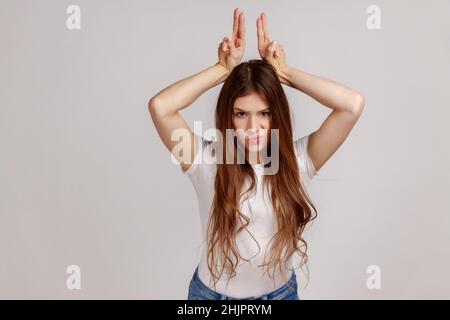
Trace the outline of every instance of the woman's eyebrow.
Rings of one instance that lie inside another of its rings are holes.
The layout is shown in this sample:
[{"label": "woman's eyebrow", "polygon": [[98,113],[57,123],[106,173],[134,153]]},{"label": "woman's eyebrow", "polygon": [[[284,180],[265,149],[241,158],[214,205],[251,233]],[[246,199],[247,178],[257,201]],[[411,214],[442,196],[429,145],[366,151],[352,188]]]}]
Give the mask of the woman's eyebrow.
[{"label": "woman's eyebrow", "polygon": [[[247,112],[247,110],[244,110],[237,107],[234,107],[234,110],[237,111]],[[259,112],[266,111],[270,110],[270,107],[269,107],[256,111]]]}]

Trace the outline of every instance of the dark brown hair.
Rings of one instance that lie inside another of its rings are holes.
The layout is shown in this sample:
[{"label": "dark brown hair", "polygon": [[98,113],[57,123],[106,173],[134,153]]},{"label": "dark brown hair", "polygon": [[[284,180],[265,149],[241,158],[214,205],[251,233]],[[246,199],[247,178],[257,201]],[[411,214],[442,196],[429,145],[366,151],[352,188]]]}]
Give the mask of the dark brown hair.
[{"label": "dark brown hair", "polygon": [[[282,264],[287,262],[292,255],[297,252],[301,257],[300,267],[307,263],[307,244],[302,235],[306,225],[317,216],[317,211],[309,197],[302,186],[298,164],[294,149],[292,126],[292,117],[287,98],[277,76],[276,71],[271,64],[262,60],[250,60],[235,67],[225,81],[219,95],[215,115],[216,129],[225,136],[226,129],[233,129],[233,108],[235,100],[250,93],[254,92],[266,99],[271,111],[271,129],[278,129],[279,135],[278,143],[279,147],[279,166],[277,174],[271,175],[264,175],[263,185],[268,188],[277,224],[277,231],[270,241],[272,245],[268,255],[269,260],[262,265],[267,267],[268,275],[270,269],[278,267],[281,272]],[[235,161],[233,164],[217,164],[217,171],[214,183],[215,192],[208,224],[207,243],[207,253],[208,267],[213,277],[214,287],[225,269],[233,278],[236,274],[235,269],[240,259],[250,261],[242,257],[238,251],[235,236],[248,227],[250,219],[239,210],[243,195],[254,191],[256,184],[255,175],[252,168],[248,163],[240,164]],[[244,179],[250,179],[250,187],[242,193]],[[223,144],[223,160],[227,151],[227,144]],[[238,147],[234,140],[234,148]],[[282,271],[283,278],[287,281]],[[217,266],[221,266],[219,271]]]}]

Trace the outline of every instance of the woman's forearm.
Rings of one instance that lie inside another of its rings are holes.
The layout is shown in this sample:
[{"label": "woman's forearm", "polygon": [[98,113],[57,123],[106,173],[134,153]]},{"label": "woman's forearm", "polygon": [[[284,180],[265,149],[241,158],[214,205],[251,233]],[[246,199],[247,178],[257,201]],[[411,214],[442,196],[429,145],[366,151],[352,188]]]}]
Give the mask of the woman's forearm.
[{"label": "woman's forearm", "polygon": [[320,103],[327,107],[338,110],[354,112],[359,110],[364,103],[364,97],[359,93],[349,88],[334,81],[330,80],[298,70],[292,67],[287,66],[281,70],[280,75],[289,85],[299,90],[308,95]]},{"label": "woman's forearm", "polygon": [[200,72],[178,81],[163,89],[150,99],[148,106],[157,109],[157,114],[172,114],[188,106],[196,100],[204,92],[225,80],[229,73],[228,69],[218,63],[209,67]]}]

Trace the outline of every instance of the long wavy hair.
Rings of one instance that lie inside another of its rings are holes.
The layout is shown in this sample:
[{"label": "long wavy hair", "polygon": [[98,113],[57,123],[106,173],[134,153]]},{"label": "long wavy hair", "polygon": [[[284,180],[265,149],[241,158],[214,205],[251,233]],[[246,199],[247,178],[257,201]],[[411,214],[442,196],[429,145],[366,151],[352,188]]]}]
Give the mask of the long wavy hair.
[{"label": "long wavy hair", "polygon": [[[279,268],[283,278],[287,283],[287,279],[282,271],[282,264],[287,262],[293,254],[298,253],[301,258],[300,267],[307,263],[307,244],[302,235],[306,225],[317,217],[317,211],[301,183],[298,164],[295,154],[293,141],[292,118],[288,101],[278,78],[276,71],[271,64],[262,60],[250,60],[235,67],[225,81],[219,95],[215,113],[216,128],[224,137],[227,129],[233,129],[233,107],[236,99],[254,92],[265,98],[270,107],[271,119],[271,129],[278,129],[279,165],[277,174],[263,176],[263,186],[268,188],[277,224],[277,231],[270,241],[272,245],[261,266],[266,267],[269,275],[271,269]],[[214,183],[215,192],[207,228],[207,255],[208,267],[212,276],[214,288],[225,270],[233,278],[236,274],[236,268],[240,259],[248,262],[250,260],[241,256],[237,247],[236,235],[245,229],[260,247],[257,241],[246,228],[251,220],[240,211],[240,204],[245,194],[255,192],[256,184],[255,174],[251,165],[247,162],[239,164],[235,161],[231,164],[223,162],[217,164],[217,170]],[[244,179],[250,179],[250,186],[247,190],[243,190]],[[230,144],[222,144],[223,160]],[[237,142],[234,138],[232,144],[235,149],[233,155],[237,155]],[[267,144],[275,143],[269,139]]]}]

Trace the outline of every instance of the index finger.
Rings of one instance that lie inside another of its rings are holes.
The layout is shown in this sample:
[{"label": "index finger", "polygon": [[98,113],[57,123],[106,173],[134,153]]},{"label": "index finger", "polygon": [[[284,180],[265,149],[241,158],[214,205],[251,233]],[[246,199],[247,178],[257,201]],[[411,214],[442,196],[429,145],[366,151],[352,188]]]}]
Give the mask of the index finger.
[{"label": "index finger", "polygon": [[260,17],[258,17],[257,20],[257,31],[258,43],[262,45],[263,43],[264,45],[264,33],[262,27],[262,22]]},{"label": "index finger", "polygon": [[267,23],[267,17],[264,11],[261,16],[262,22],[263,31],[264,35],[264,40],[267,41],[265,40],[269,41],[269,35]]}]

